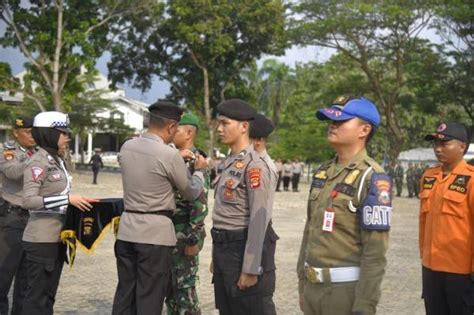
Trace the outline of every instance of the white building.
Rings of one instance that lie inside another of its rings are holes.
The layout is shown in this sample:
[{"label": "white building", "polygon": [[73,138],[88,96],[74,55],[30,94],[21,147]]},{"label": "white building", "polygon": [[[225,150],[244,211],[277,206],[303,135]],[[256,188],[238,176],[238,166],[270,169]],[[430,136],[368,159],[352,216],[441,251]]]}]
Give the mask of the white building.
[{"label": "white building", "polygon": [[[401,163],[402,167],[407,168],[409,162],[415,163],[419,163],[423,162],[424,164],[432,166],[438,164],[438,161],[434,153],[433,148],[416,148],[411,150],[400,152],[398,159]],[[474,158],[474,143],[471,143],[469,147],[468,151],[464,157],[465,160],[468,161]]]},{"label": "white building", "polygon": [[[149,104],[144,103],[130,98],[125,95],[125,91],[121,88],[114,90],[110,90],[109,86],[110,82],[105,76],[99,73],[94,82],[89,84],[88,88],[92,90],[102,90],[105,92],[100,96],[111,101],[111,109],[97,114],[97,117],[108,118],[121,119],[124,124],[133,129],[135,134],[139,134],[143,131],[145,120],[147,116]],[[85,161],[89,161],[94,148],[99,148],[103,151],[118,151],[121,144],[115,135],[107,133],[103,130],[98,129],[88,134],[85,150]],[[14,95],[8,92],[0,92],[0,100],[12,106],[21,106],[23,99],[23,95],[18,93]],[[79,137],[77,134],[70,145],[73,151],[76,161],[80,160],[79,153]],[[11,126],[0,126],[0,137],[3,141],[8,139],[8,134],[7,130]],[[22,82],[27,71],[24,71],[15,76]]]}]

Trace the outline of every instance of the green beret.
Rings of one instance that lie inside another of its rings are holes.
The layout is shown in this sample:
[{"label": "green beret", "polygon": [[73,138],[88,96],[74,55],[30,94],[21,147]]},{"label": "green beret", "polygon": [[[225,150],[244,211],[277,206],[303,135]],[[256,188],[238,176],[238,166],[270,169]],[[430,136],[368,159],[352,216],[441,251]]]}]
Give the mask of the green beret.
[{"label": "green beret", "polygon": [[191,113],[185,113],[182,117],[179,123],[179,125],[192,125],[198,127],[199,127],[199,118]]}]

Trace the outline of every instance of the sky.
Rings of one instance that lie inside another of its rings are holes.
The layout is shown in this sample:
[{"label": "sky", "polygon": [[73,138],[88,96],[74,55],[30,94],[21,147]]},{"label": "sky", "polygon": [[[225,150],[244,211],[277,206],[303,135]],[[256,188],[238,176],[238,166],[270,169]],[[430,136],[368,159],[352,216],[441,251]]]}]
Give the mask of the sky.
[{"label": "sky", "polygon": [[[276,56],[266,55],[257,62],[259,66],[266,59],[273,58],[288,65],[293,67],[297,63],[305,63],[311,61],[323,62],[330,58],[332,54],[330,50],[314,47],[316,46],[300,47],[294,46],[286,50],[285,55],[281,56]],[[170,91],[170,87],[169,83],[165,81],[161,81],[156,78],[153,82],[152,86],[149,91],[142,92],[141,90],[133,88],[127,84],[119,84],[125,91],[126,96],[131,98],[137,100],[150,104],[160,98],[164,98],[166,94]],[[18,49],[6,48],[0,47],[0,62],[7,62],[10,66],[14,75],[19,73],[24,70],[24,64],[27,60]],[[110,52],[105,52],[96,62],[96,68],[103,74],[107,76],[108,72],[107,64],[110,60]],[[4,23],[0,23],[0,36],[3,34],[5,27]]]}]

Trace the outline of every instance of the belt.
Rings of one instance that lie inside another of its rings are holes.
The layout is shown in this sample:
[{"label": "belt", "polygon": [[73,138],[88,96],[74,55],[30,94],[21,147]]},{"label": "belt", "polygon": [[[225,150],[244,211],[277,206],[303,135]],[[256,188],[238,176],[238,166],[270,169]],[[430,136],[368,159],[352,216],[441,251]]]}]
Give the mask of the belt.
[{"label": "belt", "polygon": [[349,267],[327,268],[319,268],[311,266],[305,262],[305,275],[308,280],[312,283],[329,283],[350,282],[359,280],[360,271],[360,267]]},{"label": "belt", "polygon": [[16,213],[16,214],[25,216],[29,216],[29,212],[28,210],[18,206],[9,205],[11,206],[8,208],[8,212]]},{"label": "belt", "polygon": [[247,235],[248,229],[234,230],[223,230],[212,228],[211,230],[211,234],[214,242],[229,242],[246,240],[247,239]]},{"label": "belt", "polygon": [[190,221],[190,215],[188,214],[186,215],[174,215],[172,218],[173,223],[174,225],[183,224],[188,224]]},{"label": "belt", "polygon": [[148,211],[130,210],[124,210],[124,212],[137,214],[148,215],[160,215],[165,216],[171,219],[172,219],[174,210],[164,210]]}]

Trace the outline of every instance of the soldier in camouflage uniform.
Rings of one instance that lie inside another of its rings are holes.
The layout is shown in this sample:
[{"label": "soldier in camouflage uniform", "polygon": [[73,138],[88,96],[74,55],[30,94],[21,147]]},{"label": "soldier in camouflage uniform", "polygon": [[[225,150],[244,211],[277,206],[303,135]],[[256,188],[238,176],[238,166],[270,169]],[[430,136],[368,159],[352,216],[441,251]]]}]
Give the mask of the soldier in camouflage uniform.
[{"label": "soldier in camouflage uniform", "polygon": [[381,294],[380,286],[384,273],[386,262],[385,254],[388,246],[388,234],[392,209],[391,178],[385,173],[380,165],[367,155],[365,147],[380,123],[380,117],[374,104],[364,98],[341,97],[336,100],[331,108],[319,110],[316,115],[321,120],[330,120],[328,132],[328,141],[338,154],[335,158],[323,164],[314,174],[309,197],[307,218],[297,265],[297,273],[299,282],[300,306],[304,314],[333,315],[369,315],[374,314]]},{"label": "soldier in camouflage uniform", "polygon": [[403,184],[404,170],[400,164],[399,161],[394,169],[394,177],[393,177],[395,181],[397,193],[397,196],[400,197],[402,193],[403,188]]},{"label": "soldier in camouflage uniform", "polygon": [[[208,213],[207,202],[207,195],[209,187],[209,178],[205,175],[204,192],[193,202],[185,201],[177,192],[176,197],[176,210],[173,217],[173,221],[176,233],[177,240],[177,244],[172,254],[172,259],[170,287],[166,302],[169,315],[192,315],[201,314],[196,286],[198,280],[199,252],[202,249],[205,236],[204,220]],[[186,113],[180,121],[178,130],[173,141],[176,146],[181,152],[186,161],[191,173],[193,172],[193,156],[196,154],[204,154],[194,147],[194,143],[199,123],[198,118],[190,113]]]},{"label": "soldier in camouflage uniform", "polygon": [[414,180],[415,180],[414,186],[415,196],[416,198],[420,198],[418,197],[420,190],[420,184],[421,180],[424,170],[420,165],[421,164],[417,163],[415,165],[415,176]]},{"label": "soldier in camouflage uniform", "polygon": [[411,198],[415,195],[416,190],[416,171],[414,167],[413,163],[410,162],[408,165],[408,169],[406,174],[407,182],[408,193],[408,197]]}]

